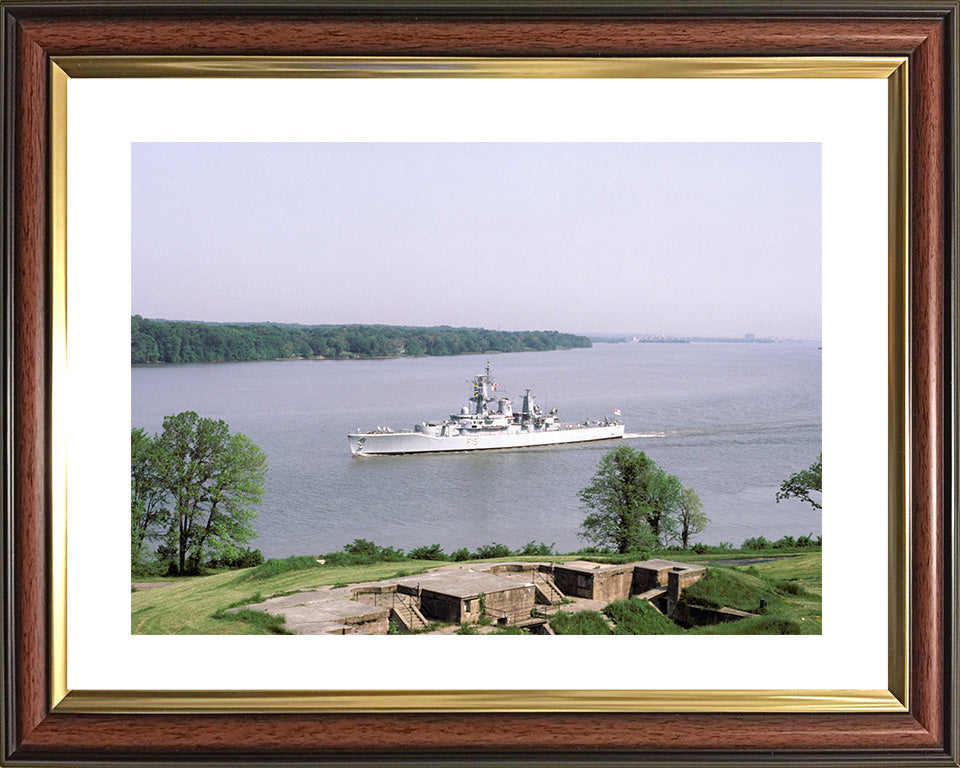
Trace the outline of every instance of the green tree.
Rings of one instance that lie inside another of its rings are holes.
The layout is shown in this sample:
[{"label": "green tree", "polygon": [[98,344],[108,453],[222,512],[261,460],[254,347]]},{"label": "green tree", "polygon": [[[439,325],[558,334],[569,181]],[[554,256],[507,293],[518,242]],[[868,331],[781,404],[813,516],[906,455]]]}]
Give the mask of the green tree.
[{"label": "green tree", "polygon": [[263,359],[318,355],[329,357],[370,357],[429,354],[460,354],[468,352],[539,350],[591,346],[589,338],[552,331],[498,332],[474,328],[452,328],[444,326],[429,328],[396,327],[377,325],[325,326],[303,326],[287,324],[211,324],[145,319],[135,314],[131,319],[131,359],[132,363],[179,362],[185,363],[230,360]]},{"label": "green tree", "polygon": [[578,496],[583,505],[591,510],[581,524],[580,537],[602,547],[612,546],[620,553],[636,551],[662,544],[675,533],[682,486],[678,478],[669,475],[643,453],[622,445],[605,455],[601,460],[589,486],[579,491]]},{"label": "green tree", "polygon": [[777,503],[784,499],[791,498],[797,498],[810,504],[813,508],[818,510],[822,508],[821,504],[810,495],[814,493],[821,494],[822,474],[822,453],[813,464],[808,468],[792,475],[782,483],[776,494]]},{"label": "green tree", "polygon": [[702,509],[703,504],[697,493],[691,488],[683,488],[679,499],[677,520],[681,544],[686,550],[690,537],[704,531],[710,521]]},{"label": "green tree", "polygon": [[147,541],[158,537],[169,515],[167,507],[167,493],[161,480],[162,458],[156,440],[148,435],[143,428],[134,428],[131,432],[131,560],[133,565],[140,565],[147,552],[146,545]]},{"label": "green tree", "polygon": [[131,363],[148,363],[155,362],[159,359],[160,353],[155,339],[145,329],[145,322],[140,315],[134,315],[131,320]]},{"label": "green tree", "polygon": [[189,411],[165,418],[158,444],[163,455],[162,483],[170,496],[173,508],[165,542],[177,553],[180,574],[198,572],[204,556],[209,553],[221,558],[235,555],[253,536],[252,521],[256,515],[256,507],[261,501],[266,470],[266,457],[250,439],[241,434],[231,434],[225,421],[199,417],[195,412]]}]

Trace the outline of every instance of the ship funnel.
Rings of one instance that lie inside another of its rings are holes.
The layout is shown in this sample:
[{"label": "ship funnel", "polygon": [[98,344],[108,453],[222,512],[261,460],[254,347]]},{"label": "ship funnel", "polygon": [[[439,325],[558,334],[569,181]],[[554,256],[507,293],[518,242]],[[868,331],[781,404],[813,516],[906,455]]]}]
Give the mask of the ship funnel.
[{"label": "ship funnel", "polygon": [[527,389],[523,397],[522,413],[527,415],[533,412],[535,403],[535,398],[531,391]]}]

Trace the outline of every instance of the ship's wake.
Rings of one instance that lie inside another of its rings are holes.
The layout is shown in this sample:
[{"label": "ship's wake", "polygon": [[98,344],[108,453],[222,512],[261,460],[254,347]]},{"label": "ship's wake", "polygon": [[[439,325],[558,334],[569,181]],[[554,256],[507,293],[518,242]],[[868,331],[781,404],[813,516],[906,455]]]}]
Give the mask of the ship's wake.
[{"label": "ship's wake", "polygon": [[667,432],[650,432],[646,433],[625,433],[623,436],[624,439],[639,438],[661,438],[667,436]]}]

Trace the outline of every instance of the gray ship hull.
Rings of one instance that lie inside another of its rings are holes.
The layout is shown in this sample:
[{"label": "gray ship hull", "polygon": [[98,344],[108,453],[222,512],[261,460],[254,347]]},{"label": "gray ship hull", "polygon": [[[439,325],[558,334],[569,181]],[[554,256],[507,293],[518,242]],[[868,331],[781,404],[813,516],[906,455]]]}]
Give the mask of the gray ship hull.
[{"label": "gray ship hull", "polygon": [[351,452],[355,455],[398,455],[403,454],[485,450],[557,445],[573,443],[622,438],[624,434],[624,425],[619,423],[596,425],[563,425],[543,430],[499,430],[494,433],[486,433],[437,436],[414,431],[355,433],[347,435]]}]

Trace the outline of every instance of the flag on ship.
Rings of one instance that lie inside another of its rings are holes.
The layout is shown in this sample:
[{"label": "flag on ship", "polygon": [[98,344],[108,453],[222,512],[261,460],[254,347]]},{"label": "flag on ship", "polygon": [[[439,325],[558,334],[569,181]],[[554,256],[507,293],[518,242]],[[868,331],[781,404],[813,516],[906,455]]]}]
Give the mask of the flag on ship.
[{"label": "flag on ship", "polygon": [[613,413],[615,414],[613,415],[619,416],[621,415],[621,411],[618,409],[614,409]]}]

